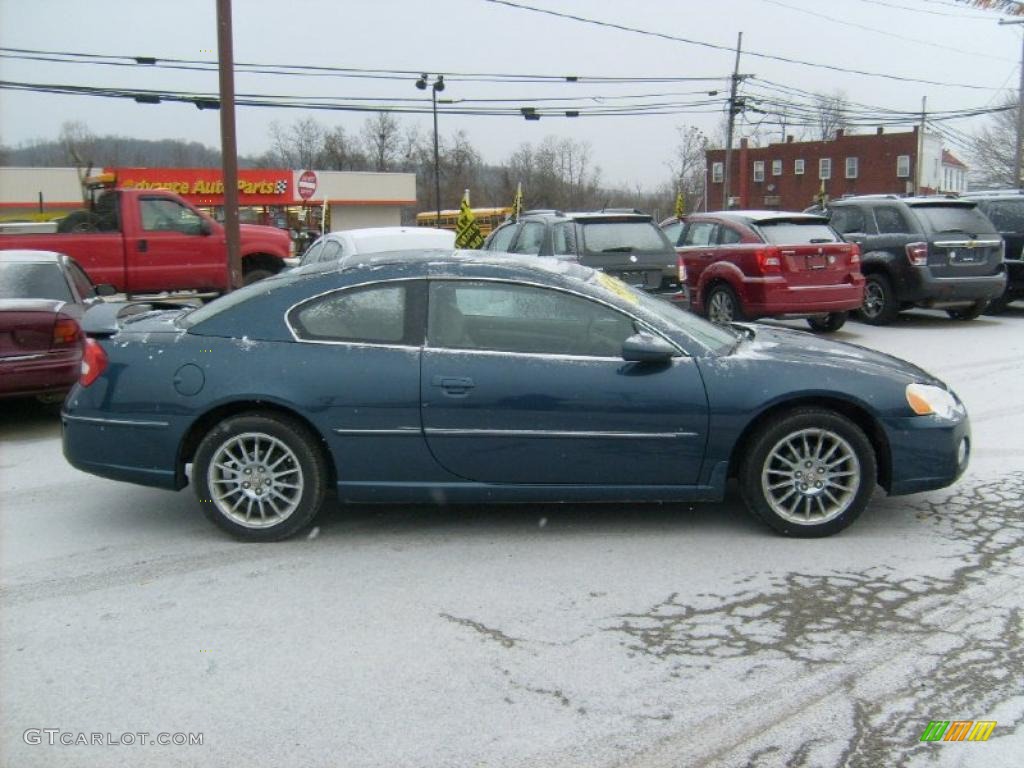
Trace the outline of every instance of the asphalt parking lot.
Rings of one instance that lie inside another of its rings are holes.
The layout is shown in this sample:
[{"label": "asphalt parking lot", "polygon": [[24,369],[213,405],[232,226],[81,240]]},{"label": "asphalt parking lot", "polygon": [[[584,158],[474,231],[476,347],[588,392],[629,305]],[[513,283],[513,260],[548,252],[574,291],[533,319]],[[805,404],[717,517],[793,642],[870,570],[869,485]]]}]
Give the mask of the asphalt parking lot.
[{"label": "asphalt parking lot", "polygon": [[[905,357],[948,381],[969,407],[974,444],[971,466],[959,484],[942,491],[890,499],[880,490],[862,519],[840,535],[819,541],[782,539],[747,515],[734,492],[723,505],[429,507],[362,507],[331,510],[309,537],[271,545],[235,544],[204,519],[192,495],[118,484],[78,472],[63,461],[55,412],[30,403],[0,403],[0,554],[2,558],[2,661],[0,758],[8,766],[631,766],[1018,766],[1024,743],[1024,308],[962,324],[937,312],[913,311],[885,329],[850,322],[835,337]],[[919,741],[931,720],[990,720],[998,723],[986,743]],[[158,733],[202,733],[202,744],[149,744]],[[62,734],[104,734],[104,744],[60,744]],[[28,729],[59,730],[56,743],[29,743]]]}]

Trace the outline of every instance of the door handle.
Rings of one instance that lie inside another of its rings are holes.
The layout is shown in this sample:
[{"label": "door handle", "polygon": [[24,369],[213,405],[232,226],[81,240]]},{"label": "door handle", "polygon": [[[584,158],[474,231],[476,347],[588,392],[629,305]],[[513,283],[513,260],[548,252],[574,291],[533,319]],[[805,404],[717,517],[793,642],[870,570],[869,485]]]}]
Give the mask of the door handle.
[{"label": "door handle", "polygon": [[140,252],[148,252],[148,241],[145,239],[139,239],[137,246],[137,250]]},{"label": "door handle", "polygon": [[440,387],[446,394],[458,396],[464,395],[475,386],[473,379],[466,377],[456,377],[437,375],[432,378],[432,385],[436,387]]}]

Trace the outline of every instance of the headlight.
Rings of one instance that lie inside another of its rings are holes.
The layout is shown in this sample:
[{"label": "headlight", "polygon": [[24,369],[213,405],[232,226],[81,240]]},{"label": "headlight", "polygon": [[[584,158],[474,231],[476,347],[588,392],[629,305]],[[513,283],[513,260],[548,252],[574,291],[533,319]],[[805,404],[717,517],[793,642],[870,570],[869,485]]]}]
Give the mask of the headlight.
[{"label": "headlight", "polygon": [[912,410],[918,415],[936,415],[946,419],[954,419],[962,414],[962,407],[952,393],[940,387],[918,383],[912,383],[906,386],[906,399]]}]

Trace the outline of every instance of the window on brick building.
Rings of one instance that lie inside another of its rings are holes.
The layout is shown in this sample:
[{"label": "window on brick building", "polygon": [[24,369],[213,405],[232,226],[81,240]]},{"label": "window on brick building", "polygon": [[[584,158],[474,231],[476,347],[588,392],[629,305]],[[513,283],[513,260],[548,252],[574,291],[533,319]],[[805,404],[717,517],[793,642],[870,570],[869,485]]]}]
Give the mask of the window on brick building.
[{"label": "window on brick building", "polygon": [[753,166],[753,180],[756,182],[763,182],[765,179],[765,161],[754,161]]},{"label": "window on brick building", "polygon": [[858,157],[847,157],[845,160],[845,179],[856,179],[858,176]]},{"label": "window on brick building", "polygon": [[783,162],[780,158],[772,161],[772,176],[781,176],[783,173]]},{"label": "window on brick building", "polygon": [[826,180],[831,178],[831,158],[819,158],[819,179]]},{"label": "window on brick building", "polygon": [[720,162],[716,162],[712,164],[712,182],[717,183],[722,183],[724,178],[724,164]]},{"label": "window on brick building", "polygon": [[799,158],[794,160],[794,175],[804,175],[805,171],[805,159]]},{"label": "window on brick building", "polygon": [[898,178],[909,178],[910,174],[910,155],[899,155],[897,158],[897,162],[896,173]]}]

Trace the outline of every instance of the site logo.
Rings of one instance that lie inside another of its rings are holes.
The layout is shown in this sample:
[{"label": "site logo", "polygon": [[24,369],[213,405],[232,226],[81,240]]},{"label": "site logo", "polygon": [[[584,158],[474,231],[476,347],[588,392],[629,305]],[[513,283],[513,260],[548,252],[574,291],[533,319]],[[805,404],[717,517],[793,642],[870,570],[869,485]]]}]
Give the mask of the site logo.
[{"label": "site logo", "polygon": [[921,736],[920,741],[934,742],[939,741],[987,741],[998,721],[930,721]]}]

